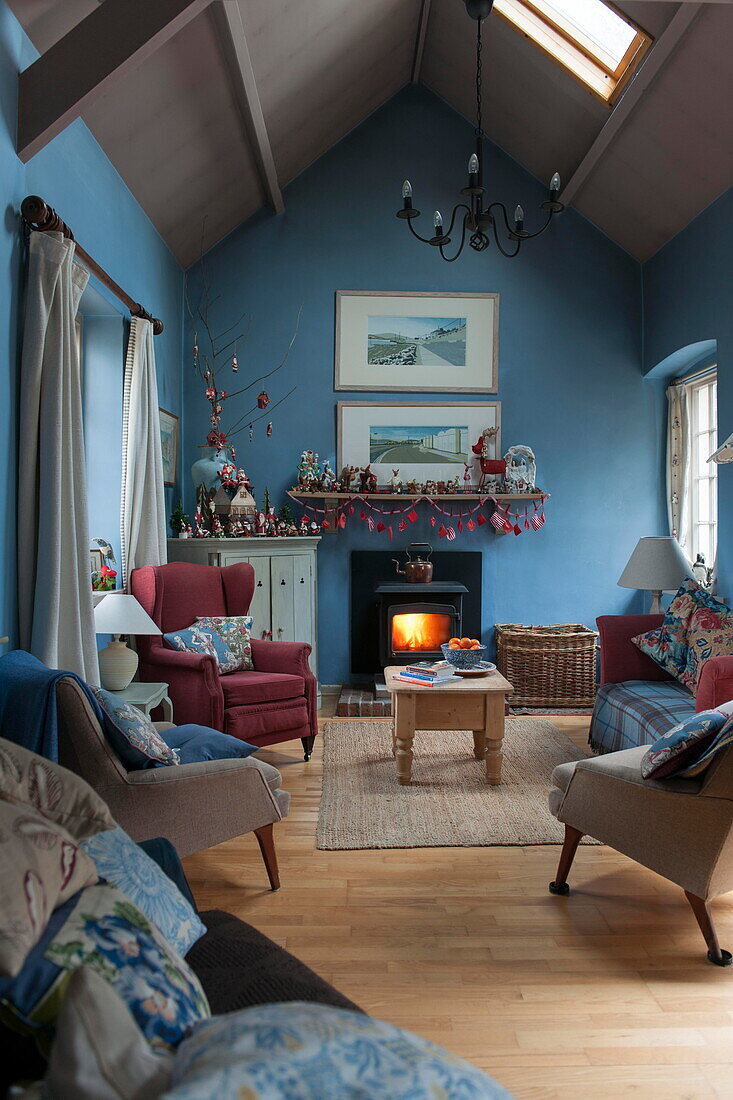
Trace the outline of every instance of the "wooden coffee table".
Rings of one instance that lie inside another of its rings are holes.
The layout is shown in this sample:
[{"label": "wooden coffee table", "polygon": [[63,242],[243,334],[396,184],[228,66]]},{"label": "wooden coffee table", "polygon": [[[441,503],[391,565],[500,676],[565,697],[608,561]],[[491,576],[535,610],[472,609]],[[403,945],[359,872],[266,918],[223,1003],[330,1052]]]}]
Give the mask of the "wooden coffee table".
[{"label": "wooden coffee table", "polygon": [[394,717],[393,745],[399,785],[408,785],[411,781],[414,736],[416,730],[473,730],[474,756],[477,760],[485,759],[487,780],[490,785],[498,785],[501,780],[502,754],[506,698],[513,693],[513,686],[497,670],[479,678],[461,678],[439,686],[424,686],[395,679],[395,674],[402,670],[399,666],[391,666],[384,670],[387,689],[392,694]]}]

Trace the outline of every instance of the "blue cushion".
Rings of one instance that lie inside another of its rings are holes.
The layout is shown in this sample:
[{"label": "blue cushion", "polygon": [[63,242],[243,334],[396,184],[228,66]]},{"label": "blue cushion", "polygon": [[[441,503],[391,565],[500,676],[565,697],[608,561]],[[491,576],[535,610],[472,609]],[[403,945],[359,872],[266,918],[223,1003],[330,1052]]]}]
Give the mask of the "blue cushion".
[{"label": "blue cushion", "polygon": [[120,759],[129,770],[138,770],[151,767],[180,764],[177,753],[167,745],[150,720],[142,711],[102,688],[92,688],[95,697],[107,715],[110,721],[105,724],[105,733],[110,743]]},{"label": "blue cushion", "polygon": [[629,681],[619,684],[602,684],[597,693],[590,728],[589,741],[595,753],[606,753],[652,743],[664,736],[675,726],[695,713],[695,698],[678,681]]},{"label": "blue cushion", "polygon": [[113,884],[151,921],[176,948],[181,955],[185,955],[191,947],[207,930],[189,903],[160,867],[120,828],[116,828],[98,833],[80,845],[94,863],[99,877]]},{"label": "blue cushion", "polygon": [[182,651],[208,655],[214,657],[220,674],[236,671],[241,667],[239,658],[227,645],[219,633],[212,627],[205,627],[194,623],[191,627],[162,635],[165,642],[170,648]]},{"label": "blue cushion", "polygon": [[696,713],[674,727],[664,736],[658,739],[647,751],[641,761],[641,773],[644,779],[660,779],[677,775],[696,763],[706,748],[729,720],[727,715],[717,710],[708,710]]},{"label": "blue cushion", "polygon": [[169,746],[177,752],[182,764],[195,763],[222,759],[245,758],[257,751],[257,747],[230,735],[222,733],[211,728],[195,724],[186,724],[164,731],[161,735]]},{"label": "blue cushion", "polygon": [[23,1031],[42,1029],[44,1022],[52,1022],[60,1004],[61,992],[67,976],[60,966],[45,957],[45,952],[82,896],[83,891],[79,891],[53,911],[39,940],[30,951],[20,972],[13,978],[0,978],[0,1002],[6,1002],[11,1011],[0,1011],[0,1018],[9,1026],[14,1028],[21,1022]]}]

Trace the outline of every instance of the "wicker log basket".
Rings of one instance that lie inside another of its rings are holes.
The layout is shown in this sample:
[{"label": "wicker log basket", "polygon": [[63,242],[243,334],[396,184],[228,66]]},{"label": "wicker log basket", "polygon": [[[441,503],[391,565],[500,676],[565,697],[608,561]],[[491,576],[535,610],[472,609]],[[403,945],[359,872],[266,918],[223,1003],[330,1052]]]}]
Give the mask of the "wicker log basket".
[{"label": "wicker log basket", "polygon": [[597,633],[582,624],[560,624],[552,626],[527,626],[519,624],[496,624],[498,670],[515,686],[510,705],[554,708],[593,706],[596,690],[596,653]]}]

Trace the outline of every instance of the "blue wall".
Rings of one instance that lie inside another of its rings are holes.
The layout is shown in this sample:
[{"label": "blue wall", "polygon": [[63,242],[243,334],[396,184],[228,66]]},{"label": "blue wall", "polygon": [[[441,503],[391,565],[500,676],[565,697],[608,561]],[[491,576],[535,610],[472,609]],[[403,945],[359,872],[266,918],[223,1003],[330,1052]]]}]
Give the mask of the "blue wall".
[{"label": "blue wall", "polygon": [[[155,340],[161,406],[179,414],[181,407],[182,272],[175,260],[85,125],[78,120],[24,166],[15,154],[18,73],[38,56],[5,3],[0,0],[0,191],[3,203],[3,218],[0,227],[0,467],[6,489],[0,509],[0,632],[15,633],[16,609],[15,499],[17,435],[17,348],[20,305],[21,259],[19,204],[27,193],[39,194],[57,208],[80,241],[122,286],[165,322],[165,332]],[[110,441],[108,452],[100,442],[95,458],[98,476],[90,485],[90,513],[106,508],[111,516],[119,502],[119,458],[116,441]],[[121,398],[115,372],[109,379],[108,400],[116,404]],[[92,531],[110,538],[118,535],[118,527],[109,532]],[[101,378],[94,381],[100,392]],[[108,291],[98,288],[109,300]]]},{"label": "blue wall", "polygon": [[[300,303],[304,306],[299,336],[287,366],[267,385],[273,401],[294,384],[298,391],[273,414],[274,434],[268,441],[261,421],[251,446],[245,433],[239,437],[239,459],[253,480],[260,499],[266,483],[278,504],[292,482],[299,453],[308,447],[335,461],[335,407],[338,399],[380,399],[380,395],[333,392],[335,290],[500,291],[500,390],[503,449],[514,443],[529,443],[537,454],[539,483],[553,494],[541,532],[497,537],[486,527],[451,544],[484,550],[485,626],[504,621],[592,623],[598,614],[641,609],[641,597],[615,585],[638,536],[665,532],[660,489],[664,430],[662,386],[643,379],[641,368],[641,266],[573,210],[565,213],[545,236],[529,244],[517,260],[468,250],[454,266],[411,238],[395,216],[404,175],[412,180],[416,204],[428,217],[436,206],[446,212],[460,186],[472,139],[472,127],[425,89],[405,89],[285,189],[286,212],[278,217],[262,210],[206,256],[207,272],[217,294],[214,322],[225,328],[245,309],[254,320],[236,381],[262,374],[278,361],[289,340]],[[329,684],[348,678],[348,562],[351,547],[386,548],[386,536],[368,535],[356,518],[341,535],[324,537],[319,549],[320,679]],[[524,207],[529,229],[547,190],[497,148],[487,146],[491,193]],[[190,508],[194,493],[188,470],[208,429],[208,409],[187,362],[184,366],[185,413],[184,478]],[[412,538],[437,537],[425,522],[394,538],[395,551]],[[385,400],[411,399],[394,393]],[[230,374],[223,388],[233,388]]]},{"label": "blue wall", "polygon": [[[733,303],[731,298],[733,283],[733,189],[729,189],[643,266],[644,311],[644,370],[653,373],[661,361],[692,344],[717,340],[719,440],[725,439],[733,430]],[[719,529],[718,534],[718,591],[728,600],[733,599],[733,470],[722,465],[719,469],[718,490]]]}]

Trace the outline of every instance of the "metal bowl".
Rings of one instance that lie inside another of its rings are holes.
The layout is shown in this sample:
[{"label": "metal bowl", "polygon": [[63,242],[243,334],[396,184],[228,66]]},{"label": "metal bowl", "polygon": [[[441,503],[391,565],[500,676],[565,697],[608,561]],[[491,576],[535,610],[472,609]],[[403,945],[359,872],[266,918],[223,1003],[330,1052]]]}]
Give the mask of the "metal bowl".
[{"label": "metal bowl", "polygon": [[446,644],[442,644],[441,647],[445,659],[454,667],[458,669],[467,669],[475,667],[484,660],[487,647],[484,644],[477,648],[471,649],[465,649],[451,648]]}]

